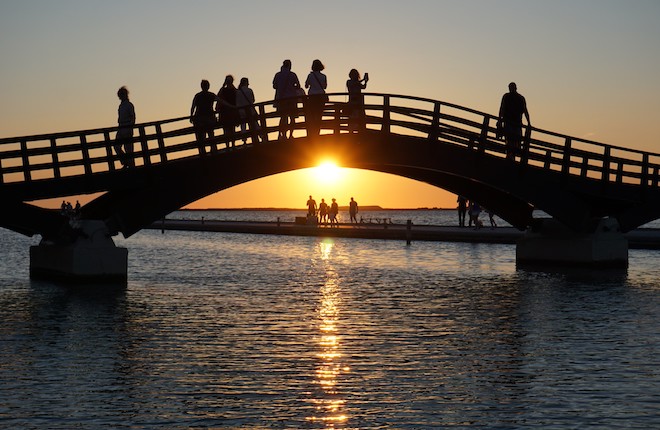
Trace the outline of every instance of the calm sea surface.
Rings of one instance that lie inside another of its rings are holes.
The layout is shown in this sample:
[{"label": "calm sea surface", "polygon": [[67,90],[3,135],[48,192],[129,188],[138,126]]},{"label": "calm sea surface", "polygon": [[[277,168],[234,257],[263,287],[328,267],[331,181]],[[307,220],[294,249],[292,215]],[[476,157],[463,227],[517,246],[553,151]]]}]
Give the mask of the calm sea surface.
[{"label": "calm sea surface", "polygon": [[[660,428],[660,252],[631,250],[628,270],[527,271],[515,266],[515,246],[507,245],[388,241],[212,233],[143,231],[128,239],[116,238],[116,243],[129,249],[129,280],[127,288],[67,287],[28,279],[28,248],[39,241],[0,229],[0,380],[0,429],[53,429],[322,428],[326,429],[537,428]],[[292,218],[292,212],[178,212],[170,217],[218,219]],[[385,217],[431,224],[454,224],[454,212],[425,211],[407,214],[387,211]]]}]

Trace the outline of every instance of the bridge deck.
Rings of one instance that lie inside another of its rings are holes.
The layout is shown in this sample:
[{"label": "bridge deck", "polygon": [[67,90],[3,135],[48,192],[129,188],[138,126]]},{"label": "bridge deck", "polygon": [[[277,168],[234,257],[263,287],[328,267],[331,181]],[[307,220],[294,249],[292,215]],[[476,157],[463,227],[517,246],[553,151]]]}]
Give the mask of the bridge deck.
[{"label": "bridge deck", "polygon": [[329,153],[342,159],[341,166],[385,172],[424,182],[476,200],[521,231],[532,223],[532,208],[542,210],[576,231],[588,231],[596,218],[615,217],[625,232],[660,217],[660,154],[603,144],[526,126],[522,146],[513,153],[499,137],[496,116],[441,101],[401,95],[365,93],[366,125],[358,134],[351,134],[351,122],[344,112],[346,94],[332,94],[323,114],[320,136],[308,135],[306,105],[301,99],[298,104],[299,116],[293,138],[277,140],[279,115],[272,101],[255,104],[253,127],[232,145],[219,127],[214,138],[198,141],[187,117],[135,125],[135,168],[123,169],[113,149],[116,127],[54,134],[0,139],[0,195],[4,206],[0,218],[0,226],[28,235],[56,236],[61,234],[62,220],[31,205],[34,200],[98,193],[99,197],[82,207],[81,216],[85,219],[105,220],[112,234],[121,232],[127,237],[166,215],[205,196],[248,181],[288,171],[315,166],[320,155]]}]

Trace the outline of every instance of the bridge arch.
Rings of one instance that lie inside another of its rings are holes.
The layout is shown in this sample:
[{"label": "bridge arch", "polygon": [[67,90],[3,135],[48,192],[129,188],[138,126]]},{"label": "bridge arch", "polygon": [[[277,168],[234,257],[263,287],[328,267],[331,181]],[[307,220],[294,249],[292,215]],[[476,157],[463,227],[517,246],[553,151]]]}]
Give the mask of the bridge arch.
[{"label": "bridge arch", "polygon": [[11,208],[0,218],[0,225],[27,234],[57,235],[59,230],[56,214],[26,204],[32,200],[59,196],[101,192],[105,193],[82,208],[83,218],[105,220],[113,233],[120,232],[127,237],[168,213],[205,196],[238,184],[279,173],[315,166],[320,154],[329,153],[343,166],[389,173],[425,182],[477,200],[514,226],[523,229],[533,224],[532,209],[540,209],[575,231],[588,231],[596,218],[615,217],[625,232],[660,216],[659,197],[660,155],[602,144],[533,128],[526,128],[523,147],[516,155],[507,154],[504,142],[497,138],[497,117],[453,104],[417,97],[368,93],[366,99],[367,126],[364,132],[351,134],[343,110],[345,94],[331,94],[325,109],[321,136],[307,136],[303,100],[298,104],[301,116],[293,140],[276,140],[278,115],[271,102],[256,104],[255,118],[261,128],[247,133],[248,144],[231,147],[223,135],[201,142],[197,142],[187,117],[136,125],[136,169],[121,170],[112,148],[114,128],[5,139],[0,139],[0,193]]}]

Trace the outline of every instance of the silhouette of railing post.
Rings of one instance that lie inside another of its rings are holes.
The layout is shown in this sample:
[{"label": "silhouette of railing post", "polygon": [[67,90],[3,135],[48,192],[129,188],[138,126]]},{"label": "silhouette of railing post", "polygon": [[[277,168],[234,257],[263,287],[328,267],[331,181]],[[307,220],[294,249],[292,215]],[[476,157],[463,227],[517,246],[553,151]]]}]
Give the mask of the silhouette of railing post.
[{"label": "silhouette of railing post", "polygon": [[642,171],[640,177],[641,194],[642,198],[645,198],[648,186],[649,157],[648,153],[644,153],[642,160]]},{"label": "silhouette of railing post", "polygon": [[90,161],[89,150],[87,143],[86,137],[83,133],[80,137],[80,142],[82,153],[83,159],[83,163],[84,171],[85,175],[91,175],[92,173],[91,165]]},{"label": "silhouette of railing post", "polygon": [[258,119],[254,107],[251,103],[250,105],[246,106],[243,111],[245,115],[244,121],[246,121],[248,131],[245,133],[249,133],[251,139],[251,143],[254,144],[259,143],[259,134]]},{"label": "silhouette of railing post", "polygon": [[552,151],[549,149],[547,149],[545,155],[544,164],[543,168],[545,169],[543,170],[548,170],[551,168],[552,160]]},{"label": "silhouette of railing post", "polygon": [[611,148],[607,145],[604,150],[603,159],[603,164],[601,180],[604,185],[605,185],[609,182],[611,157]]},{"label": "silhouette of railing post", "polygon": [[259,114],[258,123],[260,124],[261,136],[261,142],[267,142],[269,141],[268,136],[267,124],[265,110],[265,106],[263,105],[259,105]]},{"label": "silhouette of railing post", "polygon": [[157,139],[160,158],[161,163],[164,163],[168,161],[167,154],[165,149],[165,145],[162,133],[162,128],[160,123],[158,123],[155,127],[156,131],[156,135]]},{"label": "silhouette of railing post", "polygon": [[440,117],[441,103],[437,101],[434,104],[433,116],[432,118],[431,127],[428,138],[430,142],[436,142],[439,136]]},{"label": "silhouette of railing post", "polygon": [[563,178],[567,178],[569,174],[570,170],[571,147],[572,142],[570,137],[566,137],[565,141],[563,158],[562,165],[562,170],[561,170]]},{"label": "silhouette of railing post", "polygon": [[51,157],[52,157],[53,169],[53,174],[55,179],[60,179],[61,177],[61,173],[59,163],[59,155],[57,149],[56,140],[53,136],[50,139],[50,147],[52,152]]},{"label": "silhouette of railing post", "polygon": [[27,148],[27,141],[23,139],[20,143],[22,162],[22,168],[25,182],[31,182],[31,172],[29,168],[29,158]]},{"label": "silhouette of railing post", "polygon": [[106,154],[106,159],[108,166],[109,171],[112,172],[116,170],[115,168],[113,152],[113,142],[111,139],[109,131],[105,130],[104,133],[105,144]]},{"label": "silhouette of railing post", "polygon": [[487,142],[489,127],[490,117],[487,115],[485,115],[482,124],[480,132],[479,140],[479,144],[477,148],[477,151],[480,155],[484,153]]},{"label": "silhouette of railing post", "polygon": [[390,96],[385,94],[383,101],[383,114],[381,130],[383,133],[390,134],[391,121],[390,116],[391,111],[390,106]]},{"label": "silhouette of railing post", "polygon": [[619,185],[620,184],[622,183],[623,173],[623,162],[621,161],[619,161],[616,175],[616,181]]},{"label": "silhouette of railing post", "polygon": [[144,166],[150,166],[151,162],[149,153],[148,142],[146,138],[146,135],[144,126],[140,126],[139,129],[140,142],[141,146],[142,155]]},{"label": "silhouette of railing post", "polygon": [[527,166],[529,160],[529,156],[531,144],[531,133],[532,131],[531,126],[528,125],[525,130],[525,134],[522,142],[522,146],[521,150],[522,150],[520,163],[524,166]]},{"label": "silhouette of railing post", "polygon": [[341,125],[342,107],[347,105],[345,104],[338,104],[340,103],[334,105],[334,127],[333,134],[335,134],[339,135],[341,131]]},{"label": "silhouette of railing post", "polygon": [[581,167],[580,176],[581,178],[585,178],[587,177],[588,169],[588,163],[589,159],[587,155],[585,155],[587,154],[583,155]]}]

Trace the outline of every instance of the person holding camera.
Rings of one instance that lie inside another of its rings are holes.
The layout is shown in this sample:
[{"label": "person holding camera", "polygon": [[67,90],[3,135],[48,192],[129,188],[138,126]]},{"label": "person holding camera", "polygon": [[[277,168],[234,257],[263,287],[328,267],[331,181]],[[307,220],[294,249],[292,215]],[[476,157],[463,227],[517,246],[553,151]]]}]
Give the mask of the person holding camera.
[{"label": "person holding camera", "polygon": [[364,98],[361,90],[366,89],[369,78],[368,73],[365,73],[364,78],[361,79],[360,74],[356,69],[352,69],[349,73],[349,79],[346,84],[349,96],[348,101],[347,111],[349,122],[349,131],[352,133],[365,130],[366,128],[366,117],[364,107]]}]

